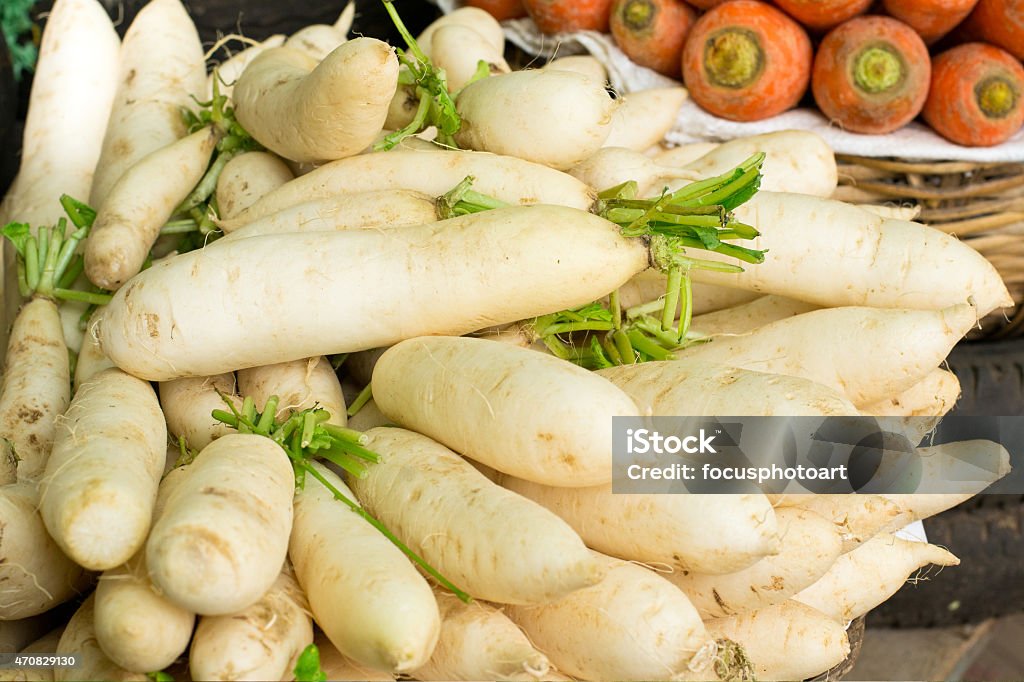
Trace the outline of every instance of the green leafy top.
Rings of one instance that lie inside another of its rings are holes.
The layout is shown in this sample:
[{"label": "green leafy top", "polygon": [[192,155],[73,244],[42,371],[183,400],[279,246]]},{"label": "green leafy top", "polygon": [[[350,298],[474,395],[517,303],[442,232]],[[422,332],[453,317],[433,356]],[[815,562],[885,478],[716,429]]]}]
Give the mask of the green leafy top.
[{"label": "green leafy top", "polygon": [[321,668],[319,650],[315,644],[309,644],[301,653],[294,668],[293,672],[296,682],[326,682],[327,676]]}]

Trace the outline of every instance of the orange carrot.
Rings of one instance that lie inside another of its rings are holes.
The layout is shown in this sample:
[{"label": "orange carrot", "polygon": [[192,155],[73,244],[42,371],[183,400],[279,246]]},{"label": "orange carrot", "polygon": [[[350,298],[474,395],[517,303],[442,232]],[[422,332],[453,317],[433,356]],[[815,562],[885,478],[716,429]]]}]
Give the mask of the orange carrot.
[{"label": "orange carrot", "polygon": [[528,16],[526,10],[523,4],[522,0],[466,0],[466,5],[483,9],[489,13],[496,19],[500,21]]},{"label": "orange carrot", "polygon": [[849,131],[870,134],[888,133],[907,124],[921,111],[928,93],[931,71],[928,49],[915,31],[905,24],[889,17],[867,16],[852,19],[831,31],[822,41],[815,58],[812,79],[812,91],[819,108],[831,120]]},{"label": "orange carrot", "polygon": [[872,0],[775,0],[777,5],[806,27],[817,32],[823,32],[831,29],[849,19],[866,12],[872,4]]},{"label": "orange carrot", "polygon": [[706,110],[720,117],[740,121],[751,121],[771,117],[795,106],[807,89],[813,52],[808,36],[800,26],[778,9],[758,0],[731,0],[712,9],[697,20],[684,47],[682,65],[684,81],[694,101]]},{"label": "orange carrot", "polygon": [[610,30],[618,46],[633,61],[669,77],[677,79],[681,78],[681,57],[686,38],[696,18],[696,12],[682,0],[616,0],[612,8],[610,19]]},{"label": "orange carrot", "polygon": [[523,0],[523,4],[540,31],[546,34],[584,30],[591,30],[608,33],[609,28],[609,17],[611,0]]},{"label": "orange carrot", "polygon": [[1019,60],[1024,60],[1024,0],[980,0],[966,21],[964,26],[968,34],[975,39],[993,44],[1011,53]]},{"label": "orange carrot", "polygon": [[919,34],[926,44],[932,44],[946,35],[970,14],[978,0],[882,0],[887,13],[910,26]]},{"label": "orange carrot", "polygon": [[922,113],[925,120],[935,131],[952,142],[966,146],[989,146],[1002,143],[1011,137],[1024,126],[1024,68],[1011,54],[997,47],[977,42],[955,47],[937,56],[933,61],[931,89]]},{"label": "orange carrot", "polygon": [[721,4],[727,0],[690,0],[690,4],[702,10],[708,10],[716,6]]}]

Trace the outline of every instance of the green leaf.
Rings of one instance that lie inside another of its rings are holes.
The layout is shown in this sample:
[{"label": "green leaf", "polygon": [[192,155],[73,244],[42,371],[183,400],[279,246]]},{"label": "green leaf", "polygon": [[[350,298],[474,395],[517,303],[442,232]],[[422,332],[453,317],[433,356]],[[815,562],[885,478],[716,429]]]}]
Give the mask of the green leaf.
[{"label": "green leaf", "polygon": [[155,671],[155,672],[146,673],[146,677],[154,682],[174,682],[174,678],[168,673],[164,671]]},{"label": "green leaf", "polygon": [[714,228],[691,226],[690,228],[700,241],[705,249],[710,250],[714,250],[722,243],[718,235],[718,230]]},{"label": "green leaf", "polygon": [[298,659],[293,672],[296,682],[325,682],[327,678],[320,665],[320,656],[319,651],[315,644],[310,644],[303,650]]},{"label": "green leaf", "polygon": [[31,233],[31,229],[29,225],[25,223],[10,222],[2,230],[2,235],[11,241],[16,251],[19,255],[24,256],[26,245]]}]

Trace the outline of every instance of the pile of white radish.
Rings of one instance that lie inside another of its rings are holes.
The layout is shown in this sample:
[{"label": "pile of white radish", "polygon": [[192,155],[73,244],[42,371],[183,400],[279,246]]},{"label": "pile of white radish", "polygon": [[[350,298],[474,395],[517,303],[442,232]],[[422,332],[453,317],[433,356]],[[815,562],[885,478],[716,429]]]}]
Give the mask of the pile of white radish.
[{"label": "pile of white radish", "polygon": [[[680,88],[610,96],[600,64],[576,56],[523,72],[508,68],[501,26],[479,9],[452,11],[413,40],[387,3],[407,43],[400,51],[372,37],[348,38],[352,6],[336,22],[252,45],[208,72],[196,31],[180,0],[150,0],[120,42],[98,0],[56,0],[42,40],[19,175],[0,207],[9,256],[4,262],[3,382],[0,391],[0,650],[78,655],[78,668],[0,670],[0,680],[371,680],[801,680],[839,666],[851,651],[845,629],[927,566],[959,563],[947,550],[898,536],[899,529],[979,493],[969,486],[948,495],[615,494],[612,489],[612,417],[883,415],[898,419],[915,448],[959,396],[957,378],[940,367],[951,348],[984,316],[1012,302],[994,267],[960,241],[902,216],[831,200],[837,173],[832,151],[814,134],[794,130],[683,150],[658,147],[687,94]],[[985,453],[1005,475],[1008,454],[994,443],[972,441],[918,450],[923,457]]]}]

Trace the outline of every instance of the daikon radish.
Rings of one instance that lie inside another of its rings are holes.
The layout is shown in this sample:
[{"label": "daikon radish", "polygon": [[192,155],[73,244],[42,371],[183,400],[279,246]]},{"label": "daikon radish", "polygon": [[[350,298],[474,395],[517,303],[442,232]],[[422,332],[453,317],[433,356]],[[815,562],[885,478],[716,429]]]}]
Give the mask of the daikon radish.
[{"label": "daikon radish", "polygon": [[220,218],[224,221],[229,220],[267,194],[293,179],[292,171],[279,157],[268,152],[250,151],[231,158],[224,167],[217,181],[216,190],[216,200]]},{"label": "daikon radish", "polygon": [[[7,668],[0,670],[0,680],[7,682],[54,682],[54,672],[53,668],[34,667],[32,668]],[[24,647],[5,647],[7,651],[16,650],[22,654],[45,654],[54,652],[63,632],[63,626],[46,634]],[[1,627],[9,622],[0,623]]]},{"label": "daikon radish", "polygon": [[[727,363],[749,370],[797,376],[822,384],[846,395],[855,405],[866,406],[907,389],[922,380],[945,359],[952,348],[976,323],[976,309],[962,303],[942,310],[918,310],[853,307],[822,309],[773,322],[741,336],[723,336],[681,352],[678,357],[714,363]],[[813,343],[799,344],[793,339],[813,339]]]},{"label": "daikon radish", "polygon": [[171,495],[161,516],[154,524],[146,545],[146,559],[153,582],[173,603],[202,615],[221,615],[237,612],[255,603],[274,584],[284,563],[292,520],[292,500],[294,477],[290,461],[282,448],[262,435],[230,434],[213,441],[197,457],[188,476]]},{"label": "daikon radish", "polygon": [[960,560],[943,548],[920,542],[904,540],[888,534],[880,534],[848,553],[841,556],[821,579],[795,596],[794,600],[812,607],[839,622],[848,622],[864,614],[893,595],[915,571],[931,564],[942,566],[957,566]]},{"label": "daikon radish", "polygon": [[235,84],[238,78],[252,60],[257,56],[268,49],[279,47],[284,44],[286,37],[282,34],[275,34],[261,42],[250,46],[227,59],[214,67],[207,79],[204,101],[209,101],[213,96],[214,79],[216,79],[219,93],[231,98]]},{"label": "daikon radish", "polygon": [[815,382],[797,377],[741,369],[723,364],[684,360],[652,362],[601,369],[597,372],[628,394],[645,415],[666,416],[840,416],[857,414],[856,407],[840,393]]},{"label": "daikon radish", "polygon": [[917,219],[922,211],[920,205],[905,206],[901,205],[899,206],[868,204],[857,204],[858,207],[881,217],[889,219],[895,219],[907,221],[913,221]]},{"label": "daikon radish", "polygon": [[669,88],[653,88],[632,92],[620,97],[620,103],[614,112],[611,131],[602,145],[606,147],[621,147],[641,152],[660,142],[675,124],[680,108],[688,97],[687,91],[679,86]]},{"label": "daikon radish", "polygon": [[462,125],[455,138],[460,147],[492,152],[524,159],[562,170],[570,168],[589,157],[601,147],[611,132],[613,115],[617,105],[609,96],[603,84],[581,75],[566,71],[526,70],[492,76],[470,83],[459,94],[455,105],[462,119]]},{"label": "daikon radish", "polygon": [[572,527],[588,546],[610,555],[649,564],[662,564],[683,570],[714,574],[730,573],[746,568],[762,558],[777,553],[780,546],[775,517],[770,505],[764,495],[668,494],[622,495],[613,493],[611,485],[580,488],[550,487],[502,475],[498,480],[504,486],[552,511]]},{"label": "daikon radish", "polygon": [[818,309],[814,304],[778,296],[769,295],[723,310],[696,316],[691,320],[690,329],[695,333],[703,337],[709,336],[743,334],[775,321],[791,317]]},{"label": "daikon radish", "polygon": [[144,543],[150,527],[153,507],[165,461],[166,427],[155,392],[149,384],[112,367],[97,375],[79,389],[60,424],[40,488],[40,510],[48,531],[68,556],[87,569],[102,570],[118,566],[128,560]]},{"label": "daikon radish", "polygon": [[[91,334],[85,334],[76,362],[72,389],[76,393],[81,385],[89,380],[100,372],[114,366],[102,351],[97,338]],[[93,329],[93,323],[101,312],[97,311],[90,319],[87,329]]]},{"label": "daikon radish", "polygon": [[238,371],[238,387],[240,395],[253,398],[256,404],[264,405],[270,397],[275,395],[279,397],[278,417],[283,422],[291,411],[299,411],[317,406],[323,408],[330,414],[329,423],[339,426],[346,426],[346,405],[339,381],[329,361],[323,356]]},{"label": "daikon radish", "polygon": [[[648,266],[650,249],[640,240],[623,237],[618,226],[594,215],[560,206],[502,208],[426,225],[390,229],[301,234],[268,235],[233,241],[156,263],[118,291],[100,319],[101,346],[114,363],[137,376],[159,381],[186,376],[208,376],[236,369],[391,345],[405,338],[427,334],[459,334],[582,305],[609,292]],[[274,315],[265,314],[269,301],[279,302]],[[351,282],[376,282],[355,292]],[[260,296],[239,297],[237,291],[260,291]],[[452,271],[453,258],[464,264]]]},{"label": "daikon radish", "polygon": [[492,41],[473,28],[457,24],[448,24],[437,28],[433,33],[430,51],[431,60],[437,68],[443,69],[447,77],[447,84],[450,92],[457,92],[471,82],[476,75],[481,61],[486,64],[490,75],[507,73],[511,70],[503,55],[503,46],[495,47]]},{"label": "daikon radish", "polygon": [[980,493],[1011,470],[1009,452],[1000,444],[989,440],[975,439],[917,448],[913,458],[883,457],[870,483],[875,491],[896,493],[921,491],[945,494],[968,493]]},{"label": "daikon radish", "polygon": [[185,378],[159,383],[159,390],[162,409],[166,418],[168,430],[175,440],[183,437],[189,447],[196,450],[201,450],[218,438],[233,432],[228,426],[211,417],[212,410],[226,408],[221,394],[231,397],[237,408],[241,408],[241,399],[237,397],[236,381],[234,374],[226,373],[210,377]]},{"label": "daikon radish", "polygon": [[318,649],[320,657],[320,665],[328,680],[343,682],[391,682],[396,678],[393,674],[361,665],[344,656],[322,632],[317,629],[314,643]]},{"label": "daikon radish", "polygon": [[960,394],[960,384],[956,375],[946,369],[936,368],[920,381],[904,391],[872,404],[863,407],[864,413],[876,416],[901,416],[906,417],[943,416],[952,408]]},{"label": "daikon radish", "polygon": [[91,575],[65,555],[48,533],[38,510],[39,495],[35,483],[23,482],[0,487],[0,522],[4,530],[0,540],[0,552],[5,559],[0,566],[0,581],[4,586],[4,597],[0,604],[0,620],[11,621],[29,617],[48,611],[57,605],[75,597],[91,583]]},{"label": "daikon radish", "polygon": [[832,522],[812,512],[797,508],[782,508],[775,511],[781,545],[777,554],[763,558],[747,568],[724,575],[712,575],[681,571],[662,574],[684,592],[704,619],[732,616],[767,607],[784,601],[820,579],[829,569],[841,554],[842,543],[838,530]]},{"label": "daikon radish", "polygon": [[546,70],[562,70],[575,72],[589,77],[602,84],[607,81],[608,75],[605,66],[596,58],[591,55],[571,55],[553,59],[546,64],[542,68]]},{"label": "daikon radish", "polygon": [[720,143],[708,142],[700,142],[681,145],[663,150],[652,157],[659,165],[671,167],[683,167],[692,162],[696,161],[719,146]]},{"label": "daikon radish", "polygon": [[180,114],[180,108],[191,108],[194,104],[192,97],[204,92],[206,72],[201,43],[192,20],[179,0],[152,0],[138,13],[126,32],[120,55],[120,76],[88,202],[96,209],[101,209],[109,193],[122,174],[144,157],[184,136],[187,130]]},{"label": "daikon radish", "polygon": [[390,47],[384,42],[370,38],[357,38],[343,44],[318,64],[305,54],[286,47],[270,49],[257,56],[239,77],[233,93],[237,121],[261,144],[284,158],[299,162],[323,162],[356,154],[366,147],[383,127],[389,104],[397,86],[398,61]]},{"label": "daikon radish", "polygon": [[315,24],[304,27],[287,38],[283,46],[304,52],[308,56],[318,62],[322,61],[334,50],[347,41],[347,31],[351,26],[354,17],[355,3],[350,1],[335,24]]},{"label": "daikon radish", "polygon": [[708,662],[702,652],[712,650],[714,645],[696,611],[681,591],[656,573],[638,565],[605,557],[608,568],[607,578],[594,586],[574,592],[559,600],[546,605],[510,607],[507,611],[512,620],[521,626],[537,648],[545,653],[559,670],[580,679],[599,680],[649,680],[670,679],[702,670]]},{"label": "daikon radish", "polygon": [[[761,296],[757,293],[721,285],[713,285],[694,282],[692,286],[693,292],[693,314],[698,315],[728,308],[755,300]],[[650,302],[665,295],[667,279],[665,274],[655,269],[648,269],[633,277],[619,289],[620,304],[624,309]]]},{"label": "daikon radish", "polygon": [[793,494],[781,496],[775,500],[776,508],[793,506],[816,513],[835,524],[843,540],[843,553],[851,551],[873,537],[900,517],[900,510],[897,504],[880,495],[860,494]]},{"label": "daikon radish", "polygon": [[599,190],[607,189],[628,181],[638,182],[638,191],[640,196],[657,195],[673,180],[683,180],[685,184],[699,180],[705,177],[693,171],[662,166],[643,153],[622,147],[603,146],[600,150],[586,157],[568,171],[575,178]]},{"label": "daikon radish", "polygon": [[428,436],[460,453],[509,474],[548,485],[585,486],[610,483],[612,474],[611,434],[612,416],[639,416],[636,405],[623,392],[604,379],[554,357],[482,339],[458,337],[423,337],[402,342],[384,353],[373,370],[374,397],[382,412],[399,424]]},{"label": "daikon radish", "polygon": [[816,610],[794,601],[786,602],[733,617],[708,620],[705,624],[710,635],[717,638],[725,638],[740,644],[753,666],[757,680],[800,680],[812,678],[829,670],[846,659],[851,649],[844,628]]},{"label": "daikon radish", "polygon": [[375,402],[371,399],[353,416],[348,418],[348,427],[355,430],[362,431],[366,431],[374,427],[393,425],[393,422],[384,415],[377,406]]},{"label": "daikon radish", "polygon": [[[491,482],[453,452],[426,437],[405,429],[379,428],[367,432],[367,447],[381,456],[382,461],[369,468],[366,478],[353,478],[351,488],[365,508],[440,573],[474,597],[501,603],[529,604],[546,602],[600,581],[604,574],[602,563],[592,557],[577,534],[557,516]],[[504,527],[501,533],[492,532],[496,524]]]},{"label": "daikon radish", "polygon": [[536,649],[521,630],[499,610],[483,602],[465,604],[452,594],[437,590],[436,594],[442,619],[440,637],[429,662],[412,673],[418,680],[478,680],[489,679],[534,681],[545,678],[551,668],[547,657]]},{"label": "daikon radish", "polygon": [[[295,519],[290,541],[289,553],[298,581],[308,598],[315,621],[341,653],[360,664],[387,671],[406,673],[427,663],[439,636],[440,620],[437,603],[428,584],[399,549],[368,523],[339,502],[321,482],[307,474],[305,485],[295,496]],[[317,471],[339,491],[351,499],[352,494],[340,479],[321,465],[313,464]]]},{"label": "daikon radish", "polygon": [[282,572],[272,587],[253,605],[237,613],[219,616],[208,616],[200,619],[189,652],[190,675],[197,680],[279,680],[292,679],[295,665],[302,651],[313,642],[314,632],[305,596],[289,569]]},{"label": "daikon radish", "polygon": [[461,7],[440,17],[429,25],[417,36],[416,41],[422,50],[428,57],[432,57],[431,49],[435,32],[444,26],[455,25],[463,26],[472,29],[485,38],[492,47],[500,53],[503,49],[505,40],[503,28],[493,16],[484,10],[473,7]]},{"label": "daikon radish", "polygon": [[82,604],[69,621],[55,650],[56,655],[76,655],[76,667],[54,667],[54,679],[59,682],[77,680],[101,680],[113,682],[146,682],[150,678],[144,673],[134,673],[121,668],[108,658],[99,645],[95,635],[94,618],[95,596],[91,594]]}]

